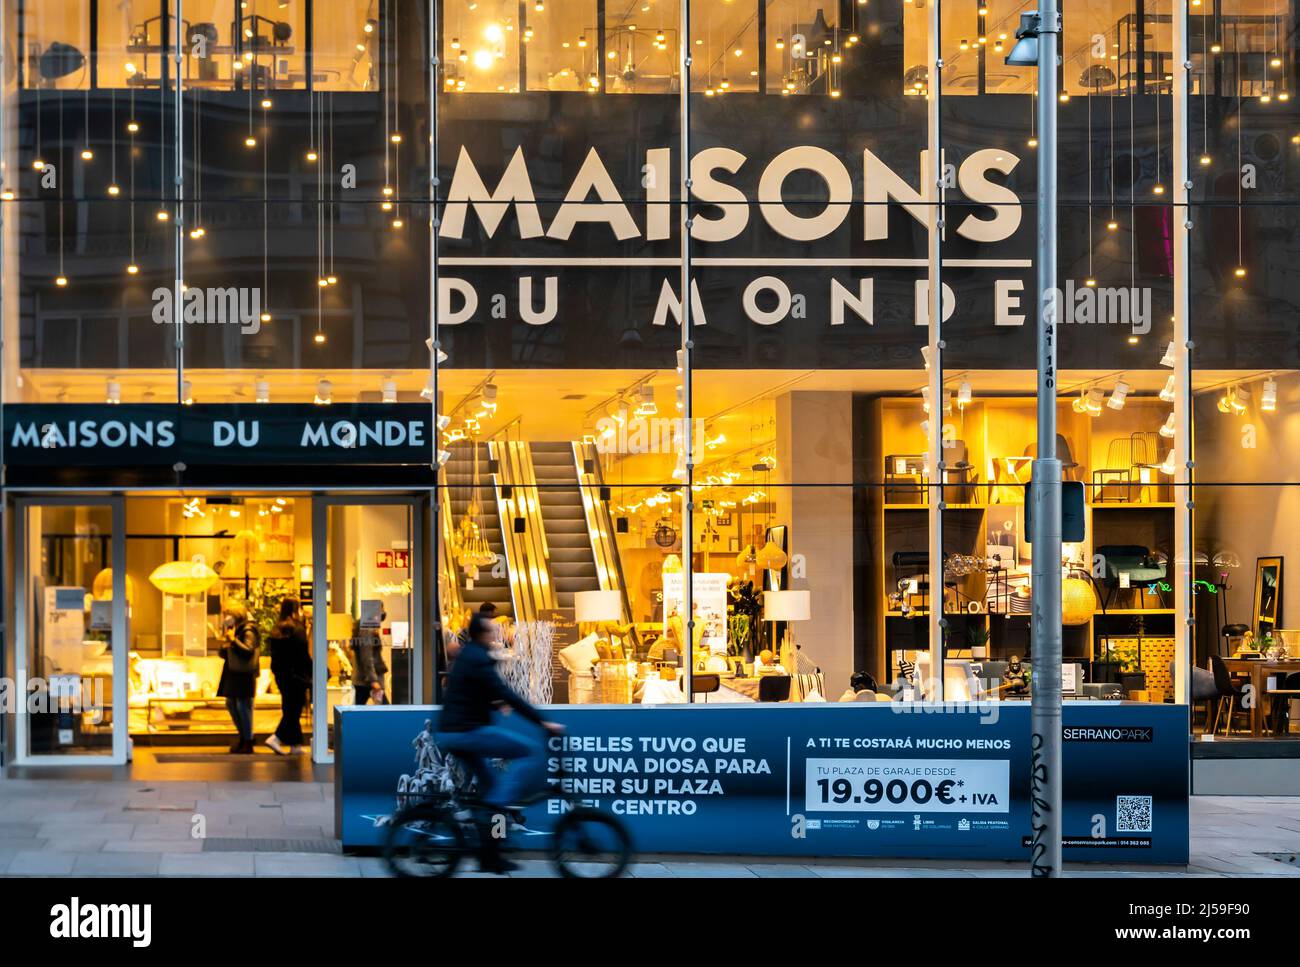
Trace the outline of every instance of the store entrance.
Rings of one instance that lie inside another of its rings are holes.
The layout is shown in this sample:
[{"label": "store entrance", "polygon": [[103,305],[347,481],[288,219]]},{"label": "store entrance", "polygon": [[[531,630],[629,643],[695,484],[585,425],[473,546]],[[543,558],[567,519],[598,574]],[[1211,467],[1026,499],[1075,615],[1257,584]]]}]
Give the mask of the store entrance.
[{"label": "store entrance", "polygon": [[[421,699],[419,568],[418,497],[327,497],[319,494],[150,492],[91,499],[33,498],[19,502],[19,578],[25,589],[16,599],[20,674],[49,682],[50,696],[78,699],[19,719],[17,762],[124,762],[134,753],[163,763],[191,763],[202,758],[297,755],[332,761],[330,722],[335,706],[362,702],[410,703]],[[228,659],[230,638],[239,627],[250,627],[261,648],[241,669]],[[241,735],[251,718],[251,746]]]}]

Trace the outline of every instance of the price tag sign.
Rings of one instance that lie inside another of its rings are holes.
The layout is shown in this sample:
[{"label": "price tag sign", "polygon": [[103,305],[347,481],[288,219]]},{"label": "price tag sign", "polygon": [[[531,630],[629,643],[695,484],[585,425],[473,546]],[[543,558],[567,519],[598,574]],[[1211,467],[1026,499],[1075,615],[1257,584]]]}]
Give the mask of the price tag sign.
[{"label": "price tag sign", "polygon": [[1009,811],[1009,763],[1003,760],[945,759],[841,759],[811,758],[806,761],[805,810],[809,812],[874,812],[1005,813]]}]

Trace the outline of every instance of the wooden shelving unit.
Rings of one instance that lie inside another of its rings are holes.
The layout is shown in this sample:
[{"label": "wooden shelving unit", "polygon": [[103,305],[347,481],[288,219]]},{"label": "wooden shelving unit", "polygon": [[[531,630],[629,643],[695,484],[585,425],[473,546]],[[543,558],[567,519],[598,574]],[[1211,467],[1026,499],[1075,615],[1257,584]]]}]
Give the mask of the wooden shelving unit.
[{"label": "wooden shelving unit", "polygon": [[[1152,465],[1145,472],[1118,458],[1130,456],[1139,437],[1148,450],[1147,464],[1157,464],[1169,442],[1153,436],[1171,409],[1159,398],[1130,395],[1123,410],[1104,408],[1098,417],[1074,412],[1071,399],[1058,403],[1058,430],[1066,445],[1058,455],[1067,463],[1065,477],[1087,485],[1086,536],[1075,556],[1090,568],[1095,548],[1107,545],[1141,545],[1172,558],[1175,508],[1167,479]],[[899,473],[915,466],[905,458],[925,454],[926,440],[919,424],[926,418],[919,397],[877,399],[870,405],[872,460],[877,470],[867,503],[874,555],[870,568],[874,672],[882,681],[893,677],[897,652],[928,649],[928,602],[921,573],[915,606],[906,614],[889,600],[902,572],[923,572],[924,568],[896,569],[891,562],[896,551],[926,551],[928,544],[926,493],[934,492],[919,474]],[[1033,397],[993,397],[954,410],[943,422],[952,425],[950,455],[965,453],[970,483],[955,483],[959,475],[950,475],[943,489],[944,553],[986,557],[994,539],[1014,542],[1014,575],[1028,576],[1031,550],[1024,532],[1023,481],[1028,481],[1036,414]],[[968,648],[970,628],[989,630],[989,658],[1029,654],[1029,612],[989,613],[986,574],[979,570],[954,581],[961,610],[946,605],[949,651]],[[1164,602],[1146,595],[1156,607],[1134,607],[1133,592],[1123,591],[1103,613],[1100,607],[1087,623],[1064,628],[1065,658],[1085,663],[1093,661],[1101,636],[1164,638],[1173,634],[1172,598]],[[1094,499],[1094,470],[1131,470],[1132,487],[1108,487],[1103,496],[1121,495],[1132,499]],[[970,600],[982,603],[978,614],[965,610]]]}]

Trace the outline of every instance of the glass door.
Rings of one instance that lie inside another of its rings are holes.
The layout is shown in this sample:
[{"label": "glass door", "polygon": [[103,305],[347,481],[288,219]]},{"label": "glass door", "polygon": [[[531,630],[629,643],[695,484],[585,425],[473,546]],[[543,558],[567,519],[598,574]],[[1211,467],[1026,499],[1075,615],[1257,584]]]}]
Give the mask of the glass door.
[{"label": "glass door", "polygon": [[313,755],[316,761],[333,762],[333,709],[342,704],[412,704],[422,700],[423,652],[421,550],[417,525],[419,506],[415,497],[373,498],[326,498],[315,501],[313,519],[313,589],[311,607],[314,656],[314,704]]},{"label": "glass door", "polygon": [[127,759],[127,630],[133,589],[126,573],[122,498],[95,500],[41,498],[16,502],[18,560],[16,616],[16,669],[22,703],[16,703],[16,760],[20,763],[57,762],[63,764],[124,764]]}]

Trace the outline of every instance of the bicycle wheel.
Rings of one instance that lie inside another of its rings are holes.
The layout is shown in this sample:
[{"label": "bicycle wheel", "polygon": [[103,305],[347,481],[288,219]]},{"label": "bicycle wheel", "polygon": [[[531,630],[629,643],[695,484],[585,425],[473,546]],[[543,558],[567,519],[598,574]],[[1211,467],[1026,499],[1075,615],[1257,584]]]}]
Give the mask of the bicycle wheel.
[{"label": "bicycle wheel", "polygon": [[551,859],[562,876],[572,878],[612,878],[620,876],[627,869],[632,853],[631,837],[625,826],[611,814],[589,808],[578,808],[565,813],[556,824],[551,845]]},{"label": "bicycle wheel", "polygon": [[384,849],[384,858],[394,875],[402,877],[451,877],[469,850],[461,826],[444,810],[421,805],[397,813],[390,823]]}]

